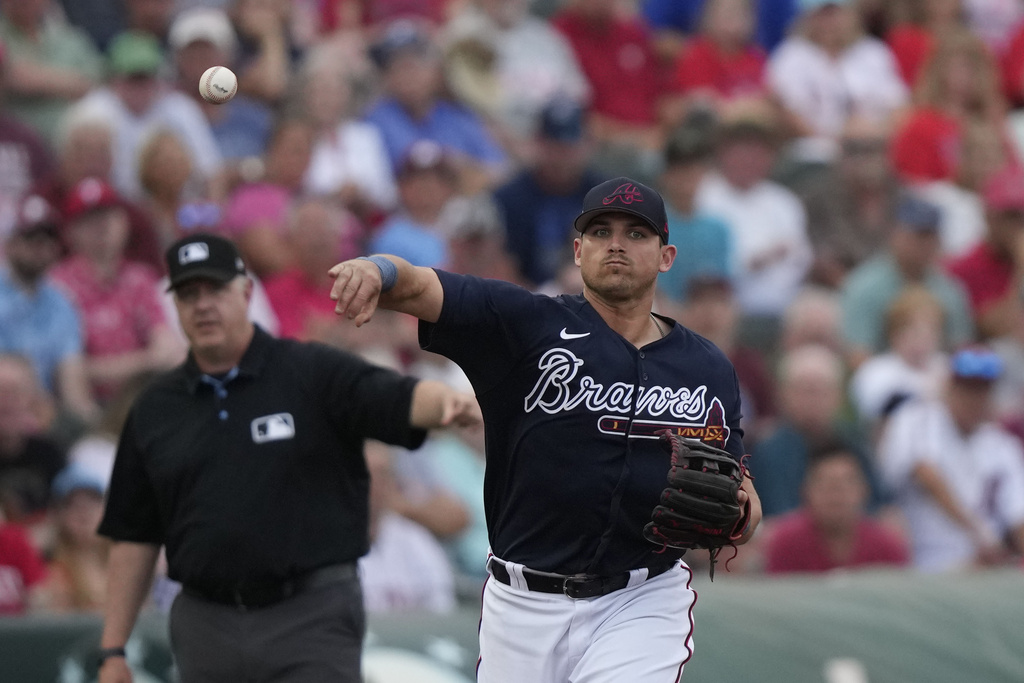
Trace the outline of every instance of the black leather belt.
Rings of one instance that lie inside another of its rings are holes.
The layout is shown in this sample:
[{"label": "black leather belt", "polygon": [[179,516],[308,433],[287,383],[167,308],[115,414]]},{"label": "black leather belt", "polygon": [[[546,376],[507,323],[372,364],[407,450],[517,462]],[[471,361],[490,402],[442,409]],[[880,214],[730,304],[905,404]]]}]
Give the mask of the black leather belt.
[{"label": "black leather belt", "polygon": [[[563,594],[570,598],[581,599],[603,596],[626,587],[631,575],[627,572],[605,577],[585,574],[563,575],[538,572],[523,568],[523,575],[528,591],[557,594]],[[504,564],[492,558],[488,564],[491,575],[500,582],[506,585],[512,585],[511,578]],[[666,572],[677,563],[675,563],[648,568],[648,580]]]},{"label": "black leather belt", "polygon": [[230,587],[220,587],[200,586],[194,584],[183,585],[182,590],[187,595],[211,602],[234,606],[243,609],[255,609],[269,606],[304,592],[337,583],[353,580],[358,577],[357,563],[344,563],[320,568],[305,574],[282,581],[256,582],[243,583]]}]

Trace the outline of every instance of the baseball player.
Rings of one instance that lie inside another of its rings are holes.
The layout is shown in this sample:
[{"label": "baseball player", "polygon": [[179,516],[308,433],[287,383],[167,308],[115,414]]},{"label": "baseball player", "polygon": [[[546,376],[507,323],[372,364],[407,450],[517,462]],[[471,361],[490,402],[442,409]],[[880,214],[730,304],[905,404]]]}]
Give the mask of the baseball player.
[{"label": "baseball player", "polygon": [[[739,390],[735,371],[721,350],[669,318],[651,313],[656,277],[671,267],[677,249],[669,244],[663,199],[652,189],[625,177],[592,188],[575,223],[574,257],[585,284],[582,295],[547,297],[507,283],[412,266],[397,257],[379,255],[342,262],[331,269],[336,312],[362,326],[379,306],[419,317],[421,346],[456,361],[471,379],[484,416],[487,462],[484,491],[491,549],[480,624],[479,681],[659,683],[678,679],[692,652],[692,611],[695,599],[689,569],[658,528],[650,535],[652,508],[670,505],[663,494],[671,458],[658,434],[667,431],[723,449],[733,465],[743,454]],[[760,504],[749,478],[730,494],[738,512],[728,518],[728,539],[737,544],[747,542],[760,520]]]}]

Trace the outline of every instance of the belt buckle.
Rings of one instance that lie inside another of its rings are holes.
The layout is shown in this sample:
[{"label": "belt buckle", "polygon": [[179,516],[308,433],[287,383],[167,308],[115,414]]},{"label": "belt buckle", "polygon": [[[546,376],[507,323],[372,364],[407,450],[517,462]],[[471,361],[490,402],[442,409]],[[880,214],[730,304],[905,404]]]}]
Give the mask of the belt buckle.
[{"label": "belt buckle", "polygon": [[562,591],[565,596],[571,599],[580,599],[580,596],[576,592],[578,588],[587,580],[587,576],[584,574],[577,574],[564,577],[562,587]]}]

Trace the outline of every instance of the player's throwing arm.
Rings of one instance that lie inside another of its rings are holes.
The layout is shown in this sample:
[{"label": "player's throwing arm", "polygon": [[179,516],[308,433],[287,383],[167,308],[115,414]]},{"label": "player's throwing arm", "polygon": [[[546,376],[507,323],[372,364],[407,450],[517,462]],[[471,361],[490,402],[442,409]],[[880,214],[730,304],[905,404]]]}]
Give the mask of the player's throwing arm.
[{"label": "player's throwing arm", "polygon": [[335,313],[353,321],[357,327],[369,321],[378,307],[405,313],[430,322],[436,322],[440,314],[443,301],[443,290],[436,274],[432,269],[414,266],[405,260],[395,256],[374,255],[349,260],[336,265],[327,272],[335,280],[329,297],[336,302]]}]

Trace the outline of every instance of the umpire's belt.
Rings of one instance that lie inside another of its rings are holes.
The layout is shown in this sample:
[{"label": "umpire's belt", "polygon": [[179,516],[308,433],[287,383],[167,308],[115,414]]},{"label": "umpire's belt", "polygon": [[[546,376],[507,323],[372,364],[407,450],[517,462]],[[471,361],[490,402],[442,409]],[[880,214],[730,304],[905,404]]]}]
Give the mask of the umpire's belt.
[{"label": "umpire's belt", "polygon": [[[630,579],[630,574],[626,572],[610,576],[602,576],[586,574],[564,575],[539,572],[523,568],[522,573],[528,590],[534,592],[563,594],[570,598],[581,599],[603,596],[626,587]],[[508,571],[501,561],[491,558],[488,565],[491,575],[498,581],[506,585],[513,585]],[[664,573],[675,566],[676,562],[648,568],[647,580]]]},{"label": "umpire's belt", "polygon": [[278,581],[245,582],[232,586],[211,587],[192,584],[183,585],[182,590],[187,595],[211,602],[234,606],[243,609],[254,609],[270,606],[301,593],[333,584],[355,580],[358,576],[357,563],[351,562],[323,567],[289,579]]}]

